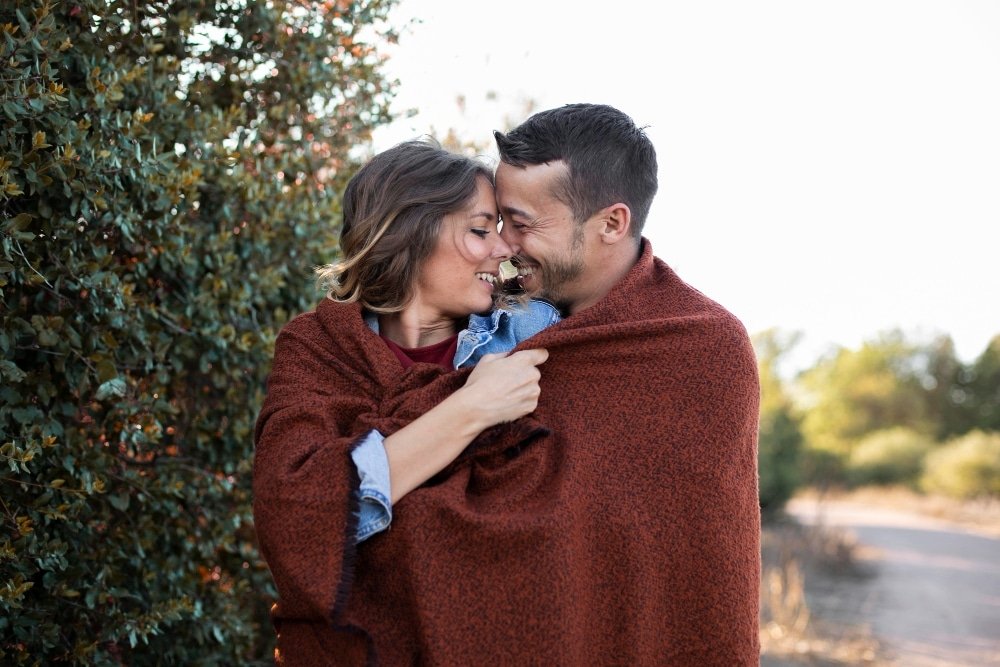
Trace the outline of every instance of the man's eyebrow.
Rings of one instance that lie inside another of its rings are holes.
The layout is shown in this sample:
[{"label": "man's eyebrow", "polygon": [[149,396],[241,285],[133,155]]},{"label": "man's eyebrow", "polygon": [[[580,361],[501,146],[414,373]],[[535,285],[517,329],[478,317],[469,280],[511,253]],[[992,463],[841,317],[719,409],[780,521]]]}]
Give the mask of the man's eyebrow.
[{"label": "man's eyebrow", "polygon": [[531,216],[526,212],[520,209],[508,206],[503,206],[505,207],[501,207],[501,211],[502,215],[514,216],[518,216],[524,218],[531,219]]}]

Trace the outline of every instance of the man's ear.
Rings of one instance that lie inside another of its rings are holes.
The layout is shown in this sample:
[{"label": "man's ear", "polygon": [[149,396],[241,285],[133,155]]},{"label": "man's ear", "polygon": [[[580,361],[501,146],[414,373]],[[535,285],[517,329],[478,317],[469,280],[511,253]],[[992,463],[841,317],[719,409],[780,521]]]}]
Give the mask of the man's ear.
[{"label": "man's ear", "polygon": [[612,245],[631,237],[631,211],[627,205],[619,202],[606,207],[602,212],[601,217],[603,224],[600,234],[602,242]]}]

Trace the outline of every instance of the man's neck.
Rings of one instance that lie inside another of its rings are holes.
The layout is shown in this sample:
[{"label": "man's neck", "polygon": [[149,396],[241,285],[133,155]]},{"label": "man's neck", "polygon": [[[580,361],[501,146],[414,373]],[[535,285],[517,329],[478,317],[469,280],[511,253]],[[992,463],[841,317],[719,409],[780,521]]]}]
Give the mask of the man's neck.
[{"label": "man's neck", "polygon": [[632,269],[641,254],[641,244],[637,243],[615,248],[613,252],[606,253],[598,260],[590,260],[588,269],[581,278],[579,291],[582,297],[569,304],[568,310],[570,315],[577,313],[596,304],[604,298]]}]

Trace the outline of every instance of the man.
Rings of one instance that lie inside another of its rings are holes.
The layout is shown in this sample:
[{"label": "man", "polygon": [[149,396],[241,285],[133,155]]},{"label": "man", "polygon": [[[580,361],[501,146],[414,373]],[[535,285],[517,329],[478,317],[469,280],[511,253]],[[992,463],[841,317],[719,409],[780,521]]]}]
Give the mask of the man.
[{"label": "man", "polygon": [[537,114],[507,135],[494,133],[502,160],[496,172],[497,198],[504,224],[502,235],[517,253],[526,290],[541,292],[571,314],[600,301],[626,274],[639,258],[642,227],[657,189],[657,165],[654,147],[642,131],[625,115],[609,106],[576,104]]},{"label": "man", "polygon": [[[684,283],[664,263],[652,257],[649,243],[640,236],[658,183],[655,150],[646,135],[624,113],[605,105],[574,104],[536,114],[510,133],[495,133],[501,161],[496,173],[497,200],[503,221],[502,236],[512,248],[526,289],[540,291],[569,315],[567,325],[591,317],[590,329],[620,327],[614,345],[602,355],[593,383],[599,394],[584,403],[562,397],[559,361],[542,369],[546,381],[537,413],[569,413],[569,421],[606,421],[608,412],[618,412],[613,426],[603,428],[604,458],[629,450],[590,491],[612,525],[624,522],[625,535],[609,530],[621,543],[616,545],[600,532],[585,561],[602,562],[604,549],[629,563],[617,584],[633,591],[608,607],[603,631],[608,660],[618,651],[628,664],[758,664],[759,521],[756,476],[757,377],[750,346],[742,326],[721,308]],[[677,439],[674,447],[644,433],[650,404],[658,406],[667,420],[666,435]],[[611,611],[618,604],[643,611],[616,619]],[[592,313],[595,305],[614,299],[621,306]],[[714,471],[696,457],[714,458]],[[561,353],[543,341],[555,360]],[[613,470],[620,463],[629,473]]]},{"label": "man", "polygon": [[[484,431],[453,464],[395,506],[391,529],[363,543],[345,561],[331,613],[331,633],[314,638],[331,664],[534,665],[758,665],[759,533],[756,464],[758,389],[755,359],[744,327],[726,310],[680,280],[653,252],[641,231],[657,186],[655,150],[641,129],[617,109],[599,105],[572,105],[537,114],[509,133],[496,135],[502,161],[495,177],[504,238],[517,254],[523,285],[557,303],[567,317],[514,348],[545,348],[550,356],[541,369],[541,395],[534,414]],[[463,383],[465,371],[434,375],[402,377],[399,390],[382,398],[396,413],[420,414]]]}]

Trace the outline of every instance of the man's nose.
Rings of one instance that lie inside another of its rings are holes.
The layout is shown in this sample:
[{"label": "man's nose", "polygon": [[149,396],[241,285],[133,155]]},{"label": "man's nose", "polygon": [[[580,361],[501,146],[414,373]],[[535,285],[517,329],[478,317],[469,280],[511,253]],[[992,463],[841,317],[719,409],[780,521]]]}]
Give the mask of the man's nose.
[{"label": "man's nose", "polygon": [[517,255],[520,254],[521,248],[518,240],[518,236],[512,225],[507,224],[503,224],[500,231],[500,237],[509,247],[513,255]]}]

